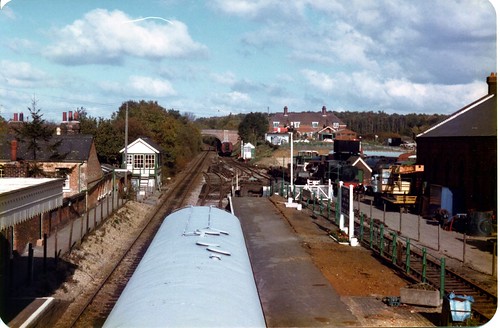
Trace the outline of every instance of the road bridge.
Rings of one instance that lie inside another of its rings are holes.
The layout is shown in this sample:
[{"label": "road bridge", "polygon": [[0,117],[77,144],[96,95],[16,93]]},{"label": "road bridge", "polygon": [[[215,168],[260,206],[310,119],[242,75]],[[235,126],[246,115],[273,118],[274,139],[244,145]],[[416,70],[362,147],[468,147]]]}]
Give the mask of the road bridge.
[{"label": "road bridge", "polygon": [[227,130],[207,129],[202,129],[201,132],[202,136],[212,136],[217,138],[222,142],[228,141],[232,143],[233,145],[239,142],[239,138],[238,131],[234,130]]}]

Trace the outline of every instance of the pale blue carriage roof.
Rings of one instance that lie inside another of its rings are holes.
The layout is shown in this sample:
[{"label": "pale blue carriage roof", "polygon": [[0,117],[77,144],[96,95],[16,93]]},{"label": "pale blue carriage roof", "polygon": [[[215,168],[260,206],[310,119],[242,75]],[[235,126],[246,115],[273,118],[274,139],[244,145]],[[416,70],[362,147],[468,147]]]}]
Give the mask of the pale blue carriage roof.
[{"label": "pale blue carriage roof", "polygon": [[106,327],[265,327],[265,322],[240,223],[237,217],[223,210],[214,207],[196,206],[181,209],[167,216],[147,251],[105,323]]}]

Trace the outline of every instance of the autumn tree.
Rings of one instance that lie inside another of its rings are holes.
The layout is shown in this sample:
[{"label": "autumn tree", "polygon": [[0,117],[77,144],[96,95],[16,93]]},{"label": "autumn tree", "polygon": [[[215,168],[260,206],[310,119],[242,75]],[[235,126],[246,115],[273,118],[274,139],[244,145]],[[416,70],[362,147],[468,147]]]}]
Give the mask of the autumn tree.
[{"label": "autumn tree", "polygon": [[120,131],[119,134],[124,140],[125,119],[128,106],[128,142],[131,142],[140,137],[149,137],[154,141],[162,148],[163,154],[162,162],[165,168],[164,172],[168,175],[176,173],[180,169],[184,167],[201,149],[201,135],[199,129],[193,124],[192,117],[187,114],[183,115],[179,111],[172,109],[166,109],[154,101],[129,101],[122,104],[117,112],[113,114],[111,120],[115,126]]}]

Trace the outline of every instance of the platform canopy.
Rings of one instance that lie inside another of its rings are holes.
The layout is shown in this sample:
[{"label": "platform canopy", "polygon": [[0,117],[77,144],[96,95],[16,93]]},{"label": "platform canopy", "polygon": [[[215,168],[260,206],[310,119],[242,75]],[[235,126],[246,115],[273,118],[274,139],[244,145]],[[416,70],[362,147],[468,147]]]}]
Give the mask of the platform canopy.
[{"label": "platform canopy", "polygon": [[58,178],[0,178],[0,231],[20,223],[41,214],[52,210],[63,205],[63,191],[64,179]]}]

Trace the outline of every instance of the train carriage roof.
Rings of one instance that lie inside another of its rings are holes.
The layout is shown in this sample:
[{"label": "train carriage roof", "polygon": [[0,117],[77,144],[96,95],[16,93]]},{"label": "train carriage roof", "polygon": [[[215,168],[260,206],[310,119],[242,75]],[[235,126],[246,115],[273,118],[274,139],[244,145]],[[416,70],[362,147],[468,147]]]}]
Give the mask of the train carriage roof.
[{"label": "train carriage roof", "polygon": [[197,206],[181,209],[167,216],[149,248],[119,299],[104,326],[113,327],[122,326],[149,327],[153,326],[198,327],[202,326],[221,327],[265,326],[263,315],[240,223],[237,217],[223,210],[214,207]]}]

